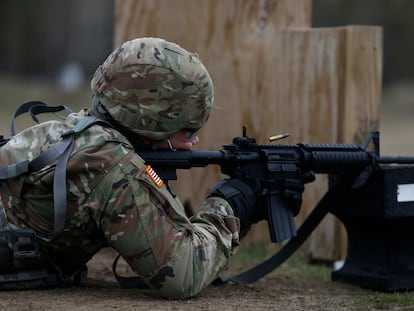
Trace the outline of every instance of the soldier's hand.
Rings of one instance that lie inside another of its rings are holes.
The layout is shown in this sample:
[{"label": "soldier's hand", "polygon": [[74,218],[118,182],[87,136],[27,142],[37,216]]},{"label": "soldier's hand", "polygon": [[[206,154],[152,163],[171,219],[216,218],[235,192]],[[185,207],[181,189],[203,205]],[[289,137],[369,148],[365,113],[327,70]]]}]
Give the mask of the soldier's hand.
[{"label": "soldier's hand", "polygon": [[229,203],[233,210],[235,216],[240,219],[240,227],[241,225],[240,235],[244,236],[250,228],[252,223],[257,222],[256,210],[256,196],[252,187],[246,183],[239,179],[224,179],[214,185],[209,196],[210,197],[215,196],[220,197],[224,199]]}]

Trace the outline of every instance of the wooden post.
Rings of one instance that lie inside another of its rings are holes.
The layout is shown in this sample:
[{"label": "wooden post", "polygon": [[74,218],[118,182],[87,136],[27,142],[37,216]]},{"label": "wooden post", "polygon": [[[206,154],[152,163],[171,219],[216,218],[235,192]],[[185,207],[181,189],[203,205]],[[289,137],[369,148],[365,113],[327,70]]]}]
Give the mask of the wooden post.
[{"label": "wooden post", "polygon": [[[382,28],[373,26],[349,26],[336,29],[342,33],[343,52],[339,74],[343,74],[343,80],[338,91],[337,116],[337,128],[336,141],[347,143],[363,143],[371,131],[379,129],[379,122],[381,98],[382,74]],[[335,216],[329,215],[314,232],[309,242],[308,251],[310,257],[319,260],[328,260],[343,259],[346,254],[346,233],[343,226]]]},{"label": "wooden post", "polygon": [[[215,108],[208,124],[200,133],[201,142],[198,149],[220,149],[222,144],[230,143],[233,137],[241,135],[242,125],[247,125],[248,136],[254,136],[259,143],[265,143],[270,135],[290,131],[290,138],[280,143],[295,143],[303,141],[332,143],[337,142],[359,142],[373,129],[378,127],[381,88],[382,36],[381,27],[355,26],[331,28],[310,28],[311,0],[208,0],[143,1],[117,0],[116,5],[115,45],[132,38],[147,36],[163,37],[199,54],[212,76],[215,86]],[[333,260],[343,257],[346,241],[342,227],[338,221],[330,217],[325,220],[307,243],[303,251],[316,259]],[[223,177],[216,167],[179,172],[179,182],[173,185],[183,202],[195,210],[214,183]],[[297,220],[298,226],[314,206],[327,189],[326,176],[319,176],[316,182],[306,186],[303,210]],[[266,223],[261,223],[246,237],[252,242],[269,241]]]}]

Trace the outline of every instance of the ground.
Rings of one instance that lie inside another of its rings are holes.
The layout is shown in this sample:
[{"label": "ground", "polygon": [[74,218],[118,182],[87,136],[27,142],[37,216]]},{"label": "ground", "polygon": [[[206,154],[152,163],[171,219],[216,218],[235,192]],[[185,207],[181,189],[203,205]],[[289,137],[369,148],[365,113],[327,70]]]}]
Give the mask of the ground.
[{"label": "ground", "polygon": [[[89,265],[89,279],[83,287],[32,291],[0,292],[1,310],[82,310],[86,311],[99,310],[236,310],[281,310],[286,311],[315,310],[414,310],[414,297],[409,293],[379,293],[346,284],[331,282],[330,275],[332,270],[330,266],[309,265],[302,259],[295,256],[266,277],[251,285],[245,286],[235,285],[209,286],[197,297],[183,301],[171,301],[157,298],[129,289],[120,289],[113,278],[111,269],[113,254],[105,250],[93,258]],[[384,96],[381,120],[382,143],[381,148],[386,155],[414,155],[414,147],[412,134],[413,128],[414,106],[412,102],[412,92],[414,88],[410,85],[403,85],[390,91],[391,97]],[[253,263],[242,261],[236,261],[231,263],[227,273],[231,274]],[[7,129],[11,113],[3,113],[0,118],[3,127]],[[13,87],[3,82],[4,90],[0,89],[3,95]],[[13,105],[12,101],[5,100],[5,104]],[[402,93],[403,100],[393,100],[399,97]],[[30,98],[42,98],[37,95]],[[119,272],[123,272],[124,265]],[[6,106],[2,105],[3,112]]]},{"label": "ground", "polygon": [[[326,267],[306,267],[306,272],[302,271],[304,265],[295,258],[267,277],[250,286],[234,285],[210,286],[197,297],[182,301],[161,299],[140,293],[133,289],[121,289],[114,283],[110,271],[111,255],[106,251],[93,260],[100,264],[91,269],[90,276],[96,279],[105,279],[105,282],[88,280],[86,286],[70,288],[34,291],[0,292],[0,299],[2,303],[2,310],[71,310],[75,308],[80,311],[105,310],[262,310],[316,310],[360,310],[354,308],[354,299],[359,300],[369,291],[339,283],[332,283],[329,277],[330,269]],[[366,306],[371,302],[363,300],[358,302],[358,306]],[[244,264],[238,263],[231,271],[239,270]],[[299,266],[303,266],[298,270],[294,270]]]}]

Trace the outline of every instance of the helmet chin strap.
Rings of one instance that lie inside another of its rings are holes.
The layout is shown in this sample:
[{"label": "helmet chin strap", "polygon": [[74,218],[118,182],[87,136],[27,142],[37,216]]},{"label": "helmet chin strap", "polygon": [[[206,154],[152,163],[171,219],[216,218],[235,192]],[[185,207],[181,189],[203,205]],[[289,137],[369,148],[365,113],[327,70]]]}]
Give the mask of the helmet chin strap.
[{"label": "helmet chin strap", "polygon": [[151,149],[155,150],[164,149],[164,150],[169,148],[172,151],[176,151],[177,149],[173,147],[172,143],[171,143],[170,139],[165,140],[160,142],[150,142],[149,143],[149,139],[145,138],[143,138],[143,142],[146,143],[148,142],[148,144],[147,145],[151,147]]},{"label": "helmet chin strap", "polygon": [[100,101],[96,95],[93,95],[92,98],[92,112],[98,117],[104,120],[109,121],[113,121],[112,117],[110,115],[103,105],[102,105]]},{"label": "helmet chin strap", "polygon": [[171,151],[175,151],[178,150],[173,147],[171,142],[169,138],[167,141],[169,147]]}]

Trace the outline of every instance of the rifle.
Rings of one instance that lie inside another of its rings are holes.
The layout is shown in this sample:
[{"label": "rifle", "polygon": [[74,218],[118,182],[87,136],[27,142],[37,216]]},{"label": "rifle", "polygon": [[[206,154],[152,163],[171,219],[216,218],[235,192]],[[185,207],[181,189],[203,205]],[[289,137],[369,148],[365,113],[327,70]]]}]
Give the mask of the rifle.
[{"label": "rifle", "polygon": [[[350,180],[359,182],[353,186],[358,187],[364,184],[369,178],[371,172],[382,163],[409,164],[414,163],[414,157],[379,157],[379,132],[372,132],[362,147],[356,144],[334,144],[300,143],[295,145],[271,144],[257,144],[255,139],[246,135],[246,127],[243,127],[242,137],[235,137],[232,144],[223,145],[223,149],[215,151],[193,151],[189,150],[181,151],[162,150],[150,151],[139,151],[139,155],[156,170],[159,176],[165,181],[177,179],[176,169],[189,169],[193,167],[203,167],[214,164],[220,166],[222,173],[227,175],[231,178],[239,178],[253,184],[256,194],[266,206],[270,234],[272,242],[279,242],[295,236],[296,232],[293,213],[288,207],[283,197],[283,184],[286,179],[293,178],[300,178],[306,182],[313,181],[305,178],[312,172],[319,174],[330,174],[344,176]],[[271,142],[287,137],[288,133],[268,138]],[[365,150],[371,141],[374,143],[374,151]]]}]

